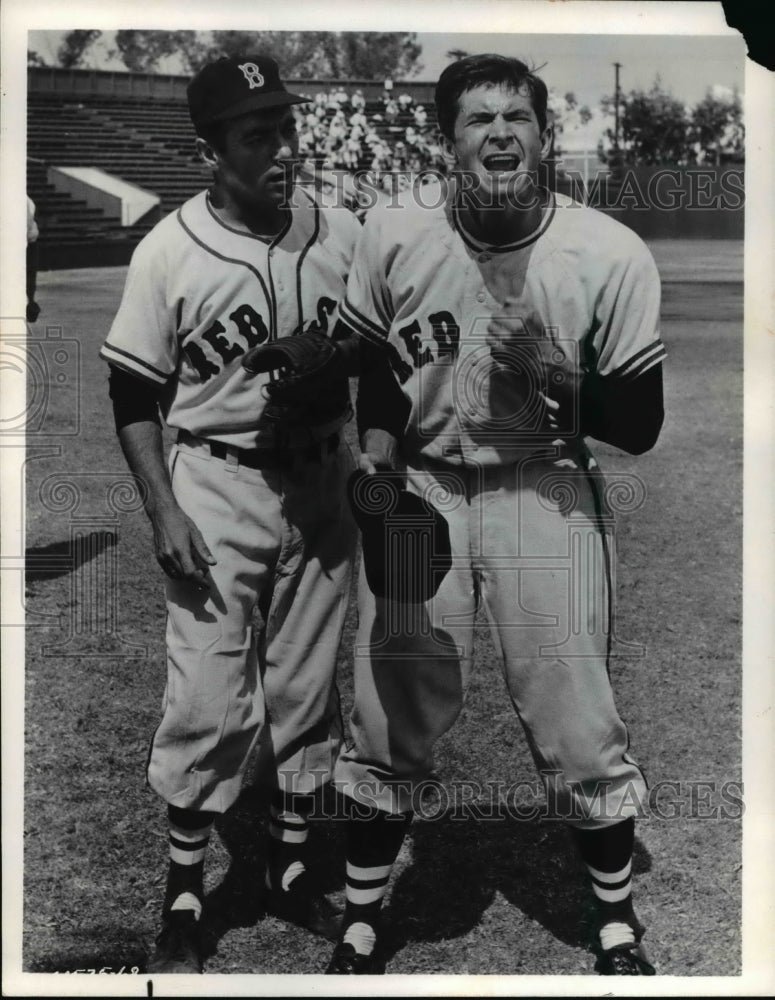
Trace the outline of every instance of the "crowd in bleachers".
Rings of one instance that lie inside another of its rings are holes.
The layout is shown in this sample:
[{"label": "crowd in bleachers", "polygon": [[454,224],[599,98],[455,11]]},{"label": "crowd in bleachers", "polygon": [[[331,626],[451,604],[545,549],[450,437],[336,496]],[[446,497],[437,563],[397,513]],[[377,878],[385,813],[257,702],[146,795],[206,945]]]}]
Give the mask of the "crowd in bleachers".
[{"label": "crowd in bleachers", "polygon": [[430,169],[444,171],[444,162],[436,134],[435,119],[422,104],[417,104],[409,93],[400,93],[396,96],[388,89],[384,90],[381,98],[367,103],[361,89],[355,89],[351,94],[340,85],[328,90],[309,95],[312,102],[299,110],[298,119],[301,159],[335,170],[368,170],[381,174],[404,172],[414,174]]}]

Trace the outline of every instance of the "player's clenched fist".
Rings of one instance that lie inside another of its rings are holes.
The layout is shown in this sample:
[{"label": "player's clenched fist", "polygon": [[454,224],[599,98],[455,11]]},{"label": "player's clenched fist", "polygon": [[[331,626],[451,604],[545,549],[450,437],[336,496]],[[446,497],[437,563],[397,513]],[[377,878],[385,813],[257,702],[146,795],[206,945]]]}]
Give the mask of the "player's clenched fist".
[{"label": "player's clenched fist", "polygon": [[537,312],[526,308],[513,298],[506,298],[498,315],[492,317],[487,328],[486,341],[496,366],[504,374],[508,374],[523,383],[523,392],[527,398],[540,399],[546,408],[546,420],[548,425],[558,430],[569,422],[562,417],[561,412],[576,405],[581,373],[577,360],[577,345],[575,341],[564,343],[558,338],[556,330],[546,327]]},{"label": "player's clenched fist", "polygon": [[161,567],[169,578],[190,582],[202,588],[209,587],[207,579],[209,567],[217,564],[199,530],[191,519],[178,506],[169,506],[156,511],[151,518],[153,527],[156,556]]},{"label": "player's clenched fist", "polygon": [[487,327],[486,341],[496,361],[507,364],[519,357],[526,363],[534,363],[547,372],[564,369],[571,370],[574,366],[563,347],[545,326],[541,318],[534,310],[526,309],[517,301],[512,298],[506,298],[499,313],[493,316]]}]

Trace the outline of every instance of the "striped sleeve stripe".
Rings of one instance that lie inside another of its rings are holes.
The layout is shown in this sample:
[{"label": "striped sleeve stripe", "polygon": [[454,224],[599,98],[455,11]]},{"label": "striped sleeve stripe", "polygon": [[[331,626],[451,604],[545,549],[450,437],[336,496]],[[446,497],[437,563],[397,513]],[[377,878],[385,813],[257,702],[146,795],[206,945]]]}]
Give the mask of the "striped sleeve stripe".
[{"label": "striped sleeve stripe", "polygon": [[101,348],[100,355],[103,359],[132,374],[138,375],[146,380],[159,385],[165,385],[169,379],[171,374],[166,374],[144,361],[118,348],[106,343]]},{"label": "striped sleeve stripe", "polygon": [[663,360],[667,352],[661,340],[653,343],[636,354],[614,371],[609,373],[608,377],[626,378],[628,379],[636,377]]},{"label": "striped sleeve stripe", "polygon": [[384,342],[388,336],[388,331],[374,323],[357,310],[346,300],[340,306],[340,317],[359,334],[370,340],[377,342]]}]

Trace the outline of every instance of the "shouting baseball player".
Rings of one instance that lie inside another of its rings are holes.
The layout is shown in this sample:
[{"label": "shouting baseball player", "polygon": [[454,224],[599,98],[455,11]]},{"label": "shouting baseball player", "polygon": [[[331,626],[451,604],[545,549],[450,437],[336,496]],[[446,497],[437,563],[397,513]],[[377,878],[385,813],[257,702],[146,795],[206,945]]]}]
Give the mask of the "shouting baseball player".
[{"label": "shouting baseball player", "polygon": [[[448,523],[451,565],[428,600],[401,599],[403,581],[371,590],[366,571],[360,578],[351,747],[342,752],[334,777],[349,806],[344,931],[327,969],[332,975],[384,972],[379,946],[379,908],[413,811],[413,791],[432,772],[434,745],[458,717],[470,678],[474,619],[479,605],[486,612],[511,699],[546,787],[548,810],[569,823],[590,874],[599,914],[598,972],[646,976],[654,972],[639,943],[644,930],[631,907],[631,873],[634,821],[646,791],[642,772],[628,751],[628,734],[615,708],[608,674],[610,537],[600,472],[584,440],[588,436],[637,454],[655,445],[663,419],[658,273],[646,247],[634,233],[610,218],[541,187],[537,171],[552,142],[545,84],[516,59],[482,54],[461,59],[445,69],[435,90],[439,125],[452,171],[449,184],[405,194],[401,209],[375,208],[367,217],[340,315],[374,355],[384,357],[361,376],[357,408],[362,447],[361,470],[371,476],[396,477],[438,509]],[[374,519],[365,499],[359,522]]]},{"label": "shouting baseball player", "polygon": [[[305,854],[311,796],[330,778],[341,735],[333,670],[346,609],[356,533],[343,491],[354,462],[340,432],[351,413],[347,377],[352,359],[332,338],[360,225],[348,211],[324,210],[294,184],[297,138],[292,106],[305,100],[286,91],[274,60],[262,56],[228,57],[204,67],[188,86],[188,102],[201,160],[212,170],[212,185],[158,224],[135,250],[121,304],[101,353],[110,366],[110,384],[118,432],[128,464],[144,486],[158,560],[166,575],[168,670],[162,720],[153,738],[148,763],[148,782],[168,805],[170,860],[162,926],[149,972],[202,972],[199,922],[203,907],[203,861],[214,820],[236,801],[249,755],[258,746],[260,778],[273,789],[265,898],[267,910],[336,939],[338,914],[314,888]],[[165,463],[159,413],[177,436]],[[312,371],[299,390],[298,372]]]}]

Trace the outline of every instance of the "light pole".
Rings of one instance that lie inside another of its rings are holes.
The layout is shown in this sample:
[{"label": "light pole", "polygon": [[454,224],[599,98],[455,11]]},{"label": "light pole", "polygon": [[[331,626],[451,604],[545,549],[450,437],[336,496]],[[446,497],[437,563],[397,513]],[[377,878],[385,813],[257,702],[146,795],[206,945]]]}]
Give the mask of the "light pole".
[{"label": "light pole", "polygon": [[614,106],[615,118],[614,141],[614,150],[617,163],[619,158],[619,112],[620,92],[619,71],[621,67],[621,63],[614,62],[615,72],[615,91]]}]

